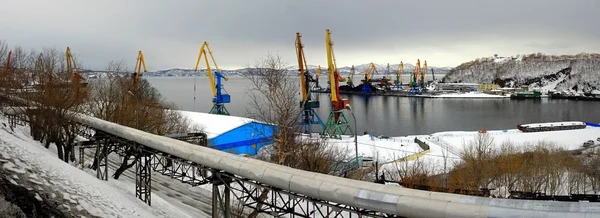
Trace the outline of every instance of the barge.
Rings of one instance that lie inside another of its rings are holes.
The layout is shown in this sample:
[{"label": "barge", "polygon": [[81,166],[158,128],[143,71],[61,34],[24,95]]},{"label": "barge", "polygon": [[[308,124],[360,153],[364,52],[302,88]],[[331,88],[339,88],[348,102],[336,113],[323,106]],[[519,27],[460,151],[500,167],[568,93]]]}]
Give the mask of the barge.
[{"label": "barge", "polygon": [[544,123],[521,124],[517,126],[517,129],[523,132],[536,132],[553,131],[566,130],[583,129],[587,126],[585,122],[576,121],[574,122],[566,122]]}]

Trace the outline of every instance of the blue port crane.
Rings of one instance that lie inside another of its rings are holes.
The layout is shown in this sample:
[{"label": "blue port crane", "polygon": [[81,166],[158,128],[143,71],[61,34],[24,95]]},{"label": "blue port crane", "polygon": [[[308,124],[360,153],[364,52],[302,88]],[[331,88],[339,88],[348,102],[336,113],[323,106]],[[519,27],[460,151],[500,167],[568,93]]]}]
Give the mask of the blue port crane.
[{"label": "blue port crane", "polygon": [[[213,106],[209,113],[212,114],[227,115],[231,115],[225,107],[225,103],[230,103],[230,95],[224,90],[223,85],[222,79],[226,81],[229,79],[225,76],[224,76],[219,68],[209,47],[207,42],[205,41],[202,45],[200,49],[196,64],[194,69],[197,73],[202,56],[204,58],[206,66],[206,72],[209,78],[213,94]],[[208,58],[209,54],[215,69],[213,73]]]},{"label": "blue port crane", "polygon": [[[296,42],[295,42],[300,76],[301,96],[300,106],[302,110],[302,114],[300,124],[302,129],[302,133],[309,134],[312,132],[311,127],[314,125],[320,125],[323,129],[325,126],[324,124],[314,109],[319,108],[320,104],[319,100],[313,100],[311,94],[312,85],[316,84],[319,78],[313,78],[309,73],[307,69],[307,65],[301,41],[301,37],[300,33],[296,33]],[[318,77],[320,73],[320,69],[316,76]]]}]

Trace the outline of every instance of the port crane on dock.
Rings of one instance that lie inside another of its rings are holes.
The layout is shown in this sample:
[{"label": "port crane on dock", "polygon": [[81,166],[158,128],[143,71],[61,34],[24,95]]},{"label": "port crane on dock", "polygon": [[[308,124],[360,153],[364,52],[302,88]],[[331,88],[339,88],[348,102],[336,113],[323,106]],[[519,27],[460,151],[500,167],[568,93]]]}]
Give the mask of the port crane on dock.
[{"label": "port crane on dock", "polygon": [[318,100],[313,100],[311,93],[311,84],[316,82],[320,73],[320,65],[318,70],[316,79],[312,77],[309,73],[307,69],[307,65],[302,43],[301,42],[301,37],[300,33],[296,33],[296,40],[295,44],[299,69],[300,79],[301,97],[300,106],[302,110],[301,120],[299,123],[301,126],[302,132],[306,134],[310,134],[312,132],[310,128],[314,125],[320,125],[324,129],[325,125],[324,124],[314,109],[319,108],[320,104]]},{"label": "port crane on dock", "polygon": [[141,73],[142,66],[144,70],[144,72],[147,72],[144,56],[142,51],[140,49],[138,52],[138,56],[136,62],[136,64],[134,70],[135,71],[133,75],[132,75],[134,78],[134,84],[139,84],[139,83],[141,79],[142,71]]},{"label": "port crane on dock", "polygon": [[402,89],[403,84],[402,83],[402,74],[404,71],[404,66],[402,61],[401,61],[396,74],[396,80],[394,80],[395,86],[398,89]]},{"label": "port crane on dock", "polygon": [[[196,72],[198,71],[198,67],[201,61],[202,56],[203,57],[206,65],[206,72],[209,78],[209,79],[213,94],[213,106],[209,113],[212,114],[227,115],[231,115],[225,107],[225,103],[230,103],[230,95],[226,93],[222,93],[225,91],[223,87],[222,79],[228,82],[228,78],[222,74],[207,43],[208,42],[204,41],[200,49],[196,64],[194,70]],[[208,58],[209,54],[215,69],[213,73]]]},{"label": "port crane on dock", "polygon": [[386,72],[383,78],[380,80],[379,85],[382,88],[387,91],[391,90],[390,84],[391,85],[390,81],[390,77],[389,75],[391,71],[390,70],[390,66],[388,62],[386,69]]},{"label": "port crane on dock", "polygon": [[364,78],[362,81],[363,86],[362,87],[361,92],[364,94],[372,94],[373,92],[370,85],[373,73],[376,73],[377,70],[374,64],[374,63],[371,62],[368,69],[367,70],[364,74]]},{"label": "port crane on dock", "polygon": [[419,82],[418,80],[420,72],[421,65],[420,63],[420,59],[418,59],[417,62],[416,66],[415,64],[415,69],[410,78],[410,82],[409,87],[410,85],[409,94],[419,94],[421,93],[421,89],[419,86]]},{"label": "port crane on dock", "polygon": [[70,47],[67,47],[65,53],[66,62],[67,68],[67,72],[70,76],[70,80],[76,99],[81,99],[86,98],[88,94],[86,88],[87,84],[84,80],[80,73],[78,72],[75,60],[71,52]]},{"label": "port crane on dock", "polygon": [[332,106],[332,110],[329,115],[326,123],[324,128],[322,132],[323,135],[328,135],[333,138],[341,138],[341,134],[347,134],[352,132],[349,124],[343,112],[346,107],[349,103],[348,99],[342,99],[339,94],[339,82],[345,80],[340,75],[337,69],[335,58],[333,50],[333,44],[331,40],[331,33],[329,29],[326,29],[326,37],[325,41],[326,47],[328,68],[331,100]]},{"label": "port crane on dock", "polygon": [[319,79],[321,72],[321,67],[322,66],[318,65],[317,71],[314,78],[314,88],[319,90],[323,88],[321,87],[320,87],[319,83]]},{"label": "port crane on dock", "polygon": [[355,69],[354,65],[352,65],[351,70],[348,76],[347,82],[346,82],[347,84],[350,88],[354,88],[353,79],[353,78],[355,74]]},{"label": "port crane on dock", "polygon": [[426,74],[428,70],[427,69],[427,61],[425,60],[424,62],[422,71],[420,75],[421,76],[420,79],[420,87],[423,92],[425,89],[425,74]]}]

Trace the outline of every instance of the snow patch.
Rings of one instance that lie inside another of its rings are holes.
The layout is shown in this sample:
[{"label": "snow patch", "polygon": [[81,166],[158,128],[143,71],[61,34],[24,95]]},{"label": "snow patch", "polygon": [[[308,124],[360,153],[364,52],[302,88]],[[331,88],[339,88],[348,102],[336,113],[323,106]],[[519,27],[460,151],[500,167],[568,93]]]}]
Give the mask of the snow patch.
[{"label": "snow patch", "polygon": [[15,173],[24,174],[27,172],[23,169],[17,168],[17,166],[11,162],[8,162],[4,164],[3,167],[4,168]]},{"label": "snow patch", "polygon": [[233,129],[251,122],[258,122],[252,119],[234,116],[225,116],[205,113],[186,111],[177,111],[184,117],[191,121],[191,128],[199,127],[193,125],[199,125],[200,128],[204,128],[210,125],[210,129],[203,129],[206,133],[209,139],[217,136]]},{"label": "snow patch", "polygon": [[41,202],[43,201],[43,200],[38,193],[35,193],[35,194],[34,198]]}]

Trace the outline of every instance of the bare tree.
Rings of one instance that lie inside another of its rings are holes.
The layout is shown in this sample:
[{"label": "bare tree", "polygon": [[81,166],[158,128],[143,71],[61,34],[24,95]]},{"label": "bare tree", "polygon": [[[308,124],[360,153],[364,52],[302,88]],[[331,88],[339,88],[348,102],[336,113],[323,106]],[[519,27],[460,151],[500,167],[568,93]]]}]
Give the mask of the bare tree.
[{"label": "bare tree", "polygon": [[[108,68],[108,78],[102,78],[91,86],[91,92],[87,107],[89,113],[94,116],[102,119],[141,130],[159,135],[188,132],[190,125],[189,121],[176,111],[168,109],[174,106],[165,102],[160,94],[147,80],[143,79],[135,85],[132,77],[121,77],[119,73],[126,72],[125,61],[110,61]],[[136,155],[139,155],[138,148],[136,145],[124,145],[126,146],[121,166],[113,173],[113,178],[118,179],[123,172],[134,165],[137,160]],[[95,159],[92,168],[95,169],[99,160]],[[101,153],[95,157],[104,158]]]},{"label": "bare tree", "polygon": [[[298,77],[287,75],[286,65],[278,55],[268,54],[265,58],[261,59],[252,67],[247,68],[247,77],[252,84],[248,93],[250,104],[247,116],[274,126],[268,130],[257,130],[258,132],[272,137],[274,144],[261,149],[259,158],[271,162],[300,169],[323,173],[329,173],[335,163],[341,162],[346,158],[345,152],[327,145],[324,140],[300,136],[300,128],[298,124],[301,113],[299,94],[300,88]],[[269,190],[262,190],[259,197],[264,200],[269,195]],[[258,211],[254,211],[248,217],[254,217],[258,215]],[[263,207],[260,203],[257,208]]]},{"label": "bare tree", "polygon": [[473,140],[469,143],[464,145],[463,150],[461,154],[461,158],[464,162],[463,169],[467,175],[473,179],[472,182],[474,183],[467,185],[473,189],[486,188],[491,181],[487,178],[486,174],[492,169],[486,161],[492,159],[494,154],[494,145],[493,138],[487,133],[478,133]]},{"label": "bare tree", "polygon": [[[34,139],[43,141],[46,148],[53,144],[57,147],[59,158],[66,162],[73,159],[72,151],[75,141],[77,126],[69,118],[72,112],[78,112],[80,109],[85,97],[85,90],[81,83],[71,81],[71,76],[67,71],[65,65],[65,59],[63,55],[55,49],[45,48],[41,53],[29,57],[31,65],[25,67],[25,69],[30,70],[33,81],[36,85],[34,90],[26,93],[25,97],[31,101],[39,103],[35,109],[28,111],[27,115],[30,122],[31,133]],[[22,56],[20,53],[16,56]]]}]

